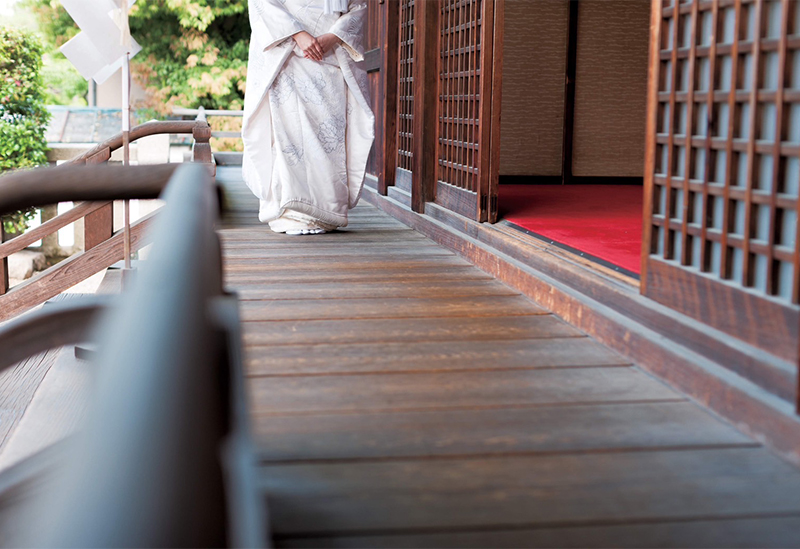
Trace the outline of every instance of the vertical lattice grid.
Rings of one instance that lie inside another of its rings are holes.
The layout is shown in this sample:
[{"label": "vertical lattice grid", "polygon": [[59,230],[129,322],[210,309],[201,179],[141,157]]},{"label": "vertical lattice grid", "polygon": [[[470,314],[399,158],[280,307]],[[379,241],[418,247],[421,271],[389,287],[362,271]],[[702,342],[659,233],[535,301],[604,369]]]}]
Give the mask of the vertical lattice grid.
[{"label": "vertical lattice grid", "polygon": [[419,0],[400,0],[399,65],[398,92],[398,167],[411,171],[413,166],[413,121],[414,99],[414,85],[413,72],[415,52],[414,35],[415,2]]},{"label": "vertical lattice grid", "polygon": [[478,191],[479,126],[481,71],[481,17],[483,0],[442,0],[440,18],[439,124],[438,177],[439,181],[474,192]]},{"label": "vertical lattice grid", "polygon": [[658,74],[658,113],[653,201],[651,254],[786,302],[798,303],[798,204],[800,200],[800,10],[796,0],[664,0],[661,26],[660,63]]}]

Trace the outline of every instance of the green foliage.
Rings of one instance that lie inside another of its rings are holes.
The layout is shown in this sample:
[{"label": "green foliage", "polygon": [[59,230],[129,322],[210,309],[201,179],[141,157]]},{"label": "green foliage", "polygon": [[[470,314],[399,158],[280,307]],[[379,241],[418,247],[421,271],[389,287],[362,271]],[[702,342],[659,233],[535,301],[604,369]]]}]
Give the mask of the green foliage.
[{"label": "green foliage", "polygon": [[[249,34],[246,0],[141,0],[131,8],[130,23],[132,34],[144,49],[133,59],[133,77],[148,90],[147,104],[136,106],[168,116],[173,106],[224,109],[241,109],[243,104]],[[47,41],[53,47],[59,46],[74,35],[77,29],[59,2],[55,0],[26,0],[25,5],[36,12]]]},{"label": "green foliage", "polygon": [[51,54],[45,55],[45,62],[41,72],[46,91],[45,102],[48,105],[87,106],[86,97],[88,93],[88,81],[81,76],[70,62],[59,53],[58,56]]},{"label": "green foliage", "polygon": [[[44,91],[40,73],[42,61],[43,47],[39,40],[30,35],[10,28],[0,27],[0,173],[13,169],[33,167],[47,163],[45,131],[50,115],[44,105]],[[31,210],[5,217],[2,221],[7,232],[11,233],[23,231],[32,214]]]}]

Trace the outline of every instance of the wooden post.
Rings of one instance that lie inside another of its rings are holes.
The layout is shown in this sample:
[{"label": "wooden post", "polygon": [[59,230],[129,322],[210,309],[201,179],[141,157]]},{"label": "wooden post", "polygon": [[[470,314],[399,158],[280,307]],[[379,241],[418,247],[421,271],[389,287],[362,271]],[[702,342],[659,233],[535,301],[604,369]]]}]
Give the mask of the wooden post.
[{"label": "wooden post", "polygon": [[[89,250],[112,237],[113,231],[113,202],[108,205],[88,215],[84,218],[84,250]],[[89,165],[105,163],[110,159],[111,154],[110,149],[107,148],[86,159],[86,164]]]},{"label": "wooden post", "polygon": [[572,179],[572,167],[574,135],[575,87],[577,60],[577,45],[579,4],[579,0],[569,0],[569,17],[568,22],[566,71],[564,97],[564,116],[562,150],[562,184],[570,184]]},{"label": "wooden post", "polygon": [[395,183],[397,167],[398,88],[399,52],[399,13],[400,5],[399,0],[384,0],[382,4],[382,65],[380,75],[380,84],[383,95],[382,111],[383,147],[379,152],[380,172],[378,184],[378,192],[383,195],[387,194],[389,185]]},{"label": "wooden post", "polygon": [[[8,262],[7,257],[3,257],[0,261],[0,295],[5,295],[9,288],[8,266]],[[0,243],[5,242],[5,233],[4,226],[2,222],[2,218],[0,218]]]},{"label": "wooden post", "polygon": [[211,134],[211,130],[204,113],[202,109],[196,120],[192,133],[194,142],[192,148],[192,161],[196,163],[204,164],[213,178],[216,174],[216,167],[214,162],[210,142]]},{"label": "wooden post", "polygon": [[653,211],[654,178],[656,166],[656,139],[657,127],[660,60],[662,13],[662,0],[651,0],[650,40],[649,45],[648,90],[645,141],[644,194],[641,260],[640,293],[645,295],[647,287],[647,280],[648,258],[651,252],[652,240],[652,227],[651,218]]},{"label": "wooden post", "polygon": [[423,214],[426,202],[433,200],[433,193],[437,179],[438,147],[438,124],[437,120],[438,102],[438,79],[437,75],[439,47],[439,20],[440,0],[430,0],[417,3],[415,19],[415,37],[416,57],[414,67],[414,156],[412,188],[412,210]]},{"label": "wooden post", "polygon": [[490,159],[489,174],[489,196],[487,216],[487,222],[492,223],[497,222],[498,213],[501,140],[502,79],[503,71],[503,47],[505,31],[505,0],[495,0],[494,7],[494,32],[492,54],[493,59],[492,66],[492,87]]}]

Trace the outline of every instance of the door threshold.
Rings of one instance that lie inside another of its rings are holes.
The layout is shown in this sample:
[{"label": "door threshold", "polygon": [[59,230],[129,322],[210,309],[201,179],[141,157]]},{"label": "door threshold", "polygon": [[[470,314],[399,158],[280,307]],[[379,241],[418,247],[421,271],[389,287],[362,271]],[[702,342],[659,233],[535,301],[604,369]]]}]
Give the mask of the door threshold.
[{"label": "door threshold", "polygon": [[553,247],[553,252],[560,252],[565,257],[588,268],[593,269],[604,275],[616,278],[620,281],[630,284],[638,289],[640,281],[640,274],[616,265],[611,262],[545,236],[532,231],[505,219],[500,219],[493,227],[504,232],[509,235],[524,240],[519,233],[537,241]]}]

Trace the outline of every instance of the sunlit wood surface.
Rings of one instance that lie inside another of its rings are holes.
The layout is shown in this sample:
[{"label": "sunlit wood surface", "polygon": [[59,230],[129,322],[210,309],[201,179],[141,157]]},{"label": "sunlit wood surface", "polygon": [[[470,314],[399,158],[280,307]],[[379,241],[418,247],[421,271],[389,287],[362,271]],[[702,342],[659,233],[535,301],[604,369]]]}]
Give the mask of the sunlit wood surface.
[{"label": "sunlit wood surface", "polygon": [[232,211],[221,226],[227,288],[240,294],[251,411],[273,537],[277,547],[454,547],[719,546],[800,546],[800,471],[648,374],[506,286],[369,205],[357,206],[346,229],[320,236],[294,237],[274,234],[256,219],[257,202],[244,186],[237,168],[221,168],[218,174]]}]

